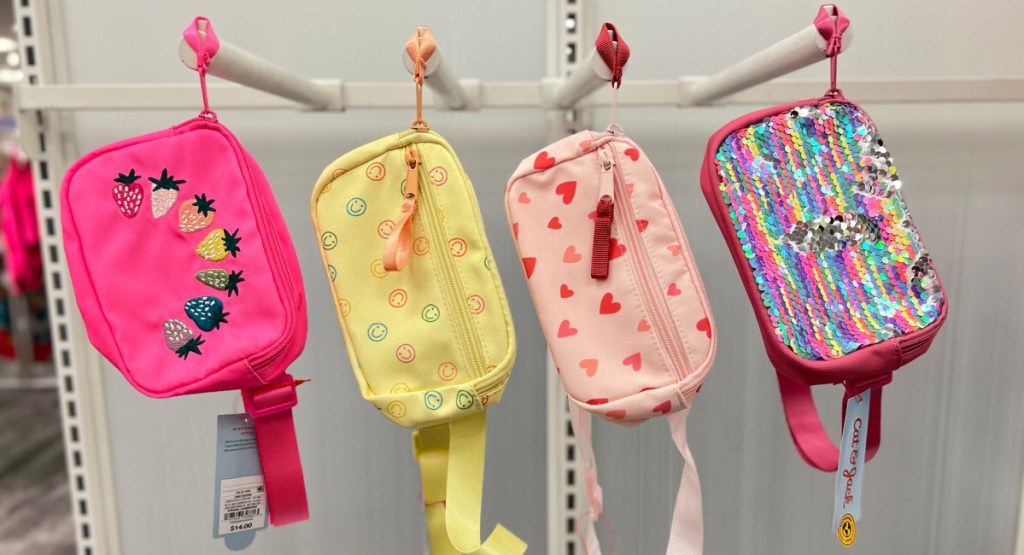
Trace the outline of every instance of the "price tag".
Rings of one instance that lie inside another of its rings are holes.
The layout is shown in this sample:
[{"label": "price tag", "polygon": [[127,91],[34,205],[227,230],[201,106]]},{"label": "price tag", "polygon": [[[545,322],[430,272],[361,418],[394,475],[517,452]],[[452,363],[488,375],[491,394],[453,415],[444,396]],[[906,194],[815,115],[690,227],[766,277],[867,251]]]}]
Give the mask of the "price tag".
[{"label": "price tag", "polygon": [[214,511],[214,537],[218,537],[261,529],[267,526],[267,502],[264,479],[260,462],[254,425],[248,414],[218,415],[216,481]]},{"label": "price tag", "polygon": [[856,523],[861,517],[861,492],[864,473],[868,431],[870,399],[871,391],[867,390],[860,395],[848,398],[836,482],[834,519],[833,528],[841,544],[847,547],[852,546],[856,537]]}]

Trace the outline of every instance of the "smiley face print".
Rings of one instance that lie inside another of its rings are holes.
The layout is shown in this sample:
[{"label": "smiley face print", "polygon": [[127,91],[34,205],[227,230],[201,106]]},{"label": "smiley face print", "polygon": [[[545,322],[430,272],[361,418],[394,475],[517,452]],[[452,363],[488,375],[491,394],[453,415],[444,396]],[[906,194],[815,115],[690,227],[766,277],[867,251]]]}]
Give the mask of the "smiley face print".
[{"label": "smiley face print", "polygon": [[399,308],[404,307],[408,300],[408,293],[403,289],[399,288],[394,290],[389,294],[388,301],[390,305],[394,308]]},{"label": "smiley face print", "polygon": [[452,256],[456,257],[460,257],[464,256],[467,252],[468,246],[465,240],[461,238],[456,237],[449,241],[449,245]]},{"label": "smiley face print", "polygon": [[442,167],[438,166],[431,169],[428,173],[428,177],[432,183],[436,186],[444,185],[447,181],[448,177],[448,173],[446,169]]},{"label": "smiley face print", "polygon": [[332,265],[328,265],[328,271],[331,281],[335,281],[337,274],[336,268]]},{"label": "smiley face print", "polygon": [[443,362],[438,366],[437,373],[439,378],[444,381],[451,381],[456,377],[458,372],[457,367],[453,362]]},{"label": "smiley face print", "polygon": [[478,315],[482,313],[485,309],[485,305],[484,301],[482,297],[478,295],[470,295],[467,299],[467,305],[470,311],[474,315]]},{"label": "smiley face print", "polygon": [[430,390],[424,393],[424,404],[429,410],[436,411],[443,405],[443,396],[438,390]]},{"label": "smiley face print", "polygon": [[365,200],[359,197],[353,197],[348,203],[346,207],[347,213],[352,216],[361,216],[367,211],[367,205]]},{"label": "smiley face print", "polygon": [[387,239],[393,231],[395,227],[395,222],[387,219],[382,221],[378,225],[377,230],[378,236],[383,239]]},{"label": "smiley face print", "polygon": [[456,397],[456,406],[461,410],[466,410],[472,407],[475,400],[473,394],[466,390],[459,390]]},{"label": "smiley face print", "polygon": [[367,166],[366,171],[366,177],[372,181],[378,182],[384,179],[386,172],[385,166],[380,162],[375,162]]},{"label": "smiley face print", "polygon": [[396,358],[403,363],[411,363],[416,357],[416,352],[414,347],[410,344],[406,343],[399,346],[396,350]]},{"label": "smiley face print", "polygon": [[429,241],[424,235],[415,239],[413,243],[413,252],[417,255],[423,256],[429,252]]},{"label": "smiley face print", "polygon": [[388,336],[388,329],[385,324],[377,322],[372,324],[368,327],[367,334],[369,339],[374,342],[381,342]]},{"label": "smiley face print", "polygon": [[331,250],[335,248],[338,243],[338,239],[336,234],[330,231],[325,231],[321,236],[321,241],[323,246],[325,250]]},{"label": "smiley face print", "polygon": [[370,270],[371,274],[375,277],[379,278],[383,278],[387,276],[387,272],[384,267],[382,259],[376,259],[371,263]]},{"label": "smiley face print", "polygon": [[435,322],[440,318],[441,312],[438,306],[433,304],[428,304],[423,308],[421,312],[421,316],[423,320],[429,323]]}]

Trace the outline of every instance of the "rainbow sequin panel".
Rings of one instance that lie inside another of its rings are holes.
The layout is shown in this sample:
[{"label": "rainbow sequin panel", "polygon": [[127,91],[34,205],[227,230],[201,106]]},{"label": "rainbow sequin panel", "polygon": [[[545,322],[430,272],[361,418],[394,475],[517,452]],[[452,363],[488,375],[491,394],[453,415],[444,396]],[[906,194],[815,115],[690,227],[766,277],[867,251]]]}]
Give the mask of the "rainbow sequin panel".
[{"label": "rainbow sequin panel", "polygon": [[722,183],[720,187],[730,217],[778,339],[803,359],[834,359],[859,348],[921,329],[937,319],[944,299],[933,266],[902,198],[900,181],[890,155],[868,115],[846,102],[796,108],[730,134],[717,150],[716,161]]}]

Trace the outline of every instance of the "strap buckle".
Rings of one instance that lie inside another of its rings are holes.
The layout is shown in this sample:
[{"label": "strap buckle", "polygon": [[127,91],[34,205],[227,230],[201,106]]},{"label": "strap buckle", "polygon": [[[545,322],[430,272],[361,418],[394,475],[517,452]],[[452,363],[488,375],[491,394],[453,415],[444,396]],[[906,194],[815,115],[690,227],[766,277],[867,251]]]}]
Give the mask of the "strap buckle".
[{"label": "strap buckle", "polygon": [[252,418],[260,418],[288,410],[297,405],[298,401],[296,391],[297,386],[309,380],[294,380],[286,382],[274,383],[242,391],[247,411]]},{"label": "strap buckle", "polygon": [[843,382],[846,392],[847,397],[854,397],[867,390],[879,388],[890,383],[894,377],[891,372],[884,375],[857,381],[848,380]]}]

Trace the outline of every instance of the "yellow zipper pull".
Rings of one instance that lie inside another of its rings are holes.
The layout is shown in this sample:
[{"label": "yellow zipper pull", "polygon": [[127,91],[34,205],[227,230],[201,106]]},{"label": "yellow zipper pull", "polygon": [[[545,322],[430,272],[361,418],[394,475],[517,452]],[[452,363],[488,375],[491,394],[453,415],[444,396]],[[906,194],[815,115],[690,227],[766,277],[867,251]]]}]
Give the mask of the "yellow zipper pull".
[{"label": "yellow zipper pull", "polygon": [[408,145],[405,149],[405,160],[407,167],[404,193],[405,193],[400,215],[392,231],[386,240],[383,258],[383,266],[386,271],[402,271],[407,261],[410,242],[412,219],[417,211],[417,199],[419,191],[419,167],[421,163],[420,154],[414,145]]}]

